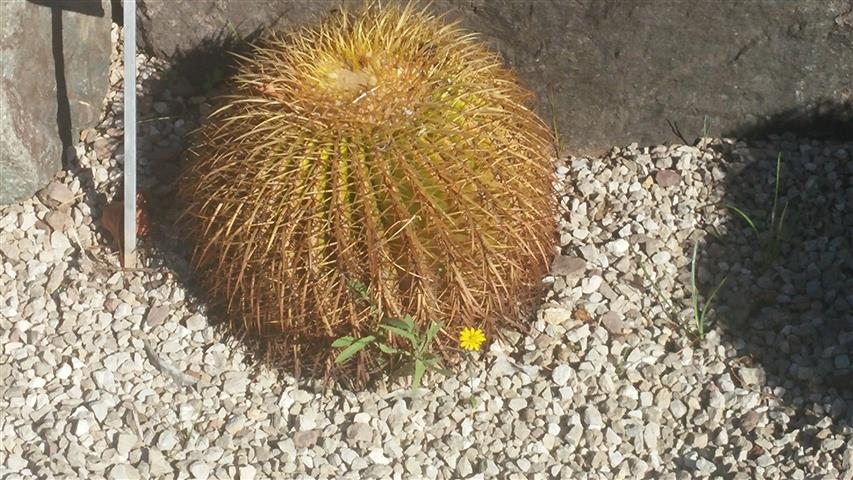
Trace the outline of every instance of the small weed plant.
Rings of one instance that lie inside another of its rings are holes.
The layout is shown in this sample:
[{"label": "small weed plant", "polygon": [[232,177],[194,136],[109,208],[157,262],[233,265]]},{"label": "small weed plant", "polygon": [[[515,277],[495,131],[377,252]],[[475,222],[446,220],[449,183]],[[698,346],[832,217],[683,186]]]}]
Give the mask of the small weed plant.
[{"label": "small weed plant", "polygon": [[[360,338],[349,336],[341,336],[332,343],[333,348],[342,349],[335,359],[335,363],[341,364],[347,361],[366,347],[373,346],[399,366],[394,375],[411,376],[411,388],[415,390],[420,387],[427,372],[435,371],[449,376],[453,374],[442,366],[439,357],[430,351],[430,346],[442,327],[440,323],[431,322],[425,332],[419,329],[411,315],[405,315],[402,319],[394,318],[383,318],[378,331]],[[358,281],[349,281],[349,287],[365,301],[370,302],[366,287]],[[389,341],[394,337],[399,337],[405,340],[402,347],[394,346],[395,342]],[[375,316],[380,314],[375,304],[371,303],[371,311]]]},{"label": "small weed plant", "polygon": [[782,157],[780,152],[777,157],[775,172],[775,182],[772,208],[764,222],[757,222],[748,214],[742,209],[730,204],[725,204],[724,207],[733,212],[745,222],[759,239],[762,247],[761,251],[766,252],[765,257],[766,263],[770,263],[778,257],[783,237],[783,228],[788,206],[787,200],[782,207],[779,206],[779,199],[781,180],[781,173]]},{"label": "small weed plant", "polygon": [[698,272],[698,242],[693,245],[691,260],[690,281],[692,318],[693,326],[686,326],[678,320],[677,308],[663,293],[649,272],[645,264],[641,260],[639,263],[645,278],[651,285],[668,318],[679,329],[700,339],[704,339],[708,322],[715,297],[726,281],[727,277],[723,278],[715,287],[702,303],[703,296],[699,287]]},{"label": "small weed plant", "polygon": [[698,249],[698,242],[695,242],[693,247],[691,265],[691,300],[695,332],[700,339],[704,339],[706,326],[709,314],[713,301],[720,289],[724,284],[727,278],[726,276],[718,283],[709,296],[705,300],[703,304],[701,301],[701,295],[698,283],[697,267]]}]

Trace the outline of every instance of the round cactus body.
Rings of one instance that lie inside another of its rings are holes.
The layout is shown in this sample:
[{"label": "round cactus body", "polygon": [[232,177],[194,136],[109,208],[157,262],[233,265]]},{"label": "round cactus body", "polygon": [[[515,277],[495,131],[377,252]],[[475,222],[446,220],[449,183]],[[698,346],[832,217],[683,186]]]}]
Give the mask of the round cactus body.
[{"label": "round cactus body", "polygon": [[[186,173],[179,185],[188,240],[195,244],[192,262],[212,300],[221,303],[235,328],[262,341],[281,360],[316,371],[330,365],[332,340],[345,335],[359,336],[374,331],[382,316],[399,317],[409,313],[422,326],[434,320],[444,325],[439,345],[447,348],[463,326],[477,326],[492,334],[496,325],[511,325],[535,296],[550,261],[555,220],[550,156],[553,148],[551,133],[529,108],[530,97],[500,60],[473,37],[419,10],[375,7],[356,14],[340,13],[318,26],[285,36],[269,35],[242,61],[228,94],[197,132]],[[368,301],[351,286],[366,285]]]}]

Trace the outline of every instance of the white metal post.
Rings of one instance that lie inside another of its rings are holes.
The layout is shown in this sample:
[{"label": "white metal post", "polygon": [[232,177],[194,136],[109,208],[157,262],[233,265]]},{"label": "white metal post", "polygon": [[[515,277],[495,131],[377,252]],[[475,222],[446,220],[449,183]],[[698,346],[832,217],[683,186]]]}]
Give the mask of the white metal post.
[{"label": "white metal post", "polygon": [[136,136],[136,0],[123,0],[124,47],[124,201],[123,224],[123,255],[125,268],[136,268]]}]

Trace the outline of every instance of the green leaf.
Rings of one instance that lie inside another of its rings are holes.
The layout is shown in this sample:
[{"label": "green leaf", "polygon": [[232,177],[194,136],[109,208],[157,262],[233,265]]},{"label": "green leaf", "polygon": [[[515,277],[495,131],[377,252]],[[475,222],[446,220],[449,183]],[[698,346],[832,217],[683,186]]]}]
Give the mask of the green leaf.
[{"label": "green leaf", "polygon": [[441,329],[441,325],[433,321],[430,325],[426,333],[424,341],[422,345],[423,348],[427,347],[431,342],[435,336]]},{"label": "green leaf", "polygon": [[332,348],[343,348],[348,346],[352,344],[355,340],[355,338],[351,336],[345,336],[337,339],[332,343]]},{"label": "green leaf", "polygon": [[379,326],[392,333],[400,336],[409,340],[414,348],[417,344],[417,338],[411,333],[400,328],[385,324]]},{"label": "green leaf", "polygon": [[354,279],[350,279],[347,283],[348,287],[358,294],[361,298],[365,300],[369,300],[369,297],[367,287],[363,283],[358,280]]},{"label": "green leaf", "polygon": [[378,343],[378,346],[380,350],[384,353],[389,354],[394,354],[399,353],[399,350],[384,343]]},{"label": "green leaf", "polygon": [[421,384],[424,375],[426,371],[426,367],[424,363],[420,360],[416,358],[414,365],[414,371],[412,379],[412,385],[413,389],[417,389]]},{"label": "green leaf", "polygon": [[717,294],[721,287],[726,283],[727,277],[724,277],[715,288],[704,304],[702,308],[703,312],[703,316],[704,316],[708,308],[712,303]]},{"label": "green leaf", "polygon": [[402,321],[408,326],[408,330],[410,331],[414,331],[414,321],[412,317],[413,316],[406,314],[408,315],[405,315]]},{"label": "green leaf", "polygon": [[335,363],[341,363],[347,360],[357,353],[367,345],[372,342],[377,338],[371,335],[359,339],[353,343],[348,347],[341,352],[335,359]]},{"label": "green leaf", "polygon": [[385,324],[401,329],[408,332],[412,332],[412,325],[403,321],[399,319],[393,318],[389,318],[385,320]]}]

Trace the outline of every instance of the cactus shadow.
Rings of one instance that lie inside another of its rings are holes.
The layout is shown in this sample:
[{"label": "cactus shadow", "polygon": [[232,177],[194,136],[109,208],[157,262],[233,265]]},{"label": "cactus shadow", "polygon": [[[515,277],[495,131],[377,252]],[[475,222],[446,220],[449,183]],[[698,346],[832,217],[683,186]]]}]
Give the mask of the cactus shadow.
[{"label": "cactus shadow", "polygon": [[[729,369],[735,383],[757,391],[765,382],[784,405],[792,427],[812,425],[828,415],[839,429],[853,424],[853,242],[853,104],[823,102],[816,106],[788,111],[729,134],[747,140],[719,147],[725,159],[726,181],[722,204],[737,207],[749,217],[754,226],[730,208],[719,206],[727,214],[720,225],[708,229],[711,236],[700,255],[701,292],[708,294],[723,278],[727,279],[715,299],[717,323],[725,341],[738,352]],[[777,193],[777,160],[780,167]],[[819,430],[806,428],[814,435]]]},{"label": "cactus shadow", "polygon": [[[144,199],[144,208],[155,227],[141,242],[143,253],[147,251],[152,267],[164,267],[173,273],[187,292],[186,300],[192,310],[204,313],[210,323],[222,331],[228,340],[234,337],[219,301],[210,297],[201,286],[189,263],[193,247],[181,234],[178,224],[179,217],[184,208],[176,194],[180,176],[184,168],[193,132],[213,107],[216,97],[221,94],[236,70],[237,60],[234,54],[246,54],[263,31],[260,27],[246,36],[237,36],[236,32],[224,30],[205,39],[192,49],[178,51],[155,68],[155,74],[141,79],[142,92],[138,98],[138,188]],[[249,345],[249,362],[264,358],[260,347],[248,338],[239,341]]]}]

